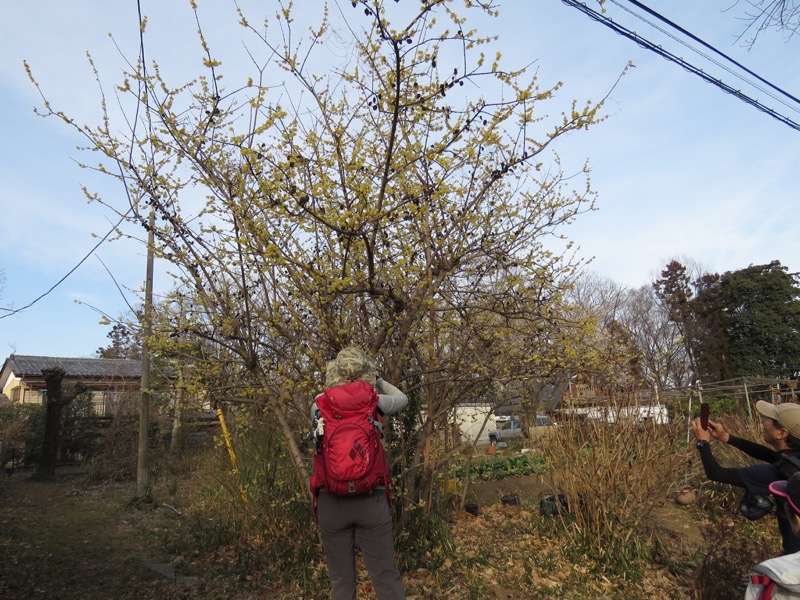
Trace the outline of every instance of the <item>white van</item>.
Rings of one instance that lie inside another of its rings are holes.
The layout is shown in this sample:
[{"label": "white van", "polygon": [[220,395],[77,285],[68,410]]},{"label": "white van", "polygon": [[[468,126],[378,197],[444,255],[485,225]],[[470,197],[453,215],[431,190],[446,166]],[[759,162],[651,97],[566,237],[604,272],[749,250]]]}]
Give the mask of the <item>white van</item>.
[{"label": "white van", "polygon": [[489,445],[492,435],[496,433],[497,427],[495,417],[493,413],[493,406],[486,404],[477,404],[462,404],[455,407],[454,414],[455,423],[457,424],[462,435],[465,439],[471,442],[477,442],[478,445]]}]

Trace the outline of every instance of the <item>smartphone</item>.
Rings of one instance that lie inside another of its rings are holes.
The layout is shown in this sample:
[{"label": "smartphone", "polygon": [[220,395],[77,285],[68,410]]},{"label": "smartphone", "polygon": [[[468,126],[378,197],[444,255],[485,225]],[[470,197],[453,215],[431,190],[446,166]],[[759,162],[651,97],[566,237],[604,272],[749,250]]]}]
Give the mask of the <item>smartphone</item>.
[{"label": "smartphone", "polygon": [[700,408],[700,418],[701,426],[703,430],[707,430],[708,428],[709,415],[710,411],[708,403],[701,403]]}]

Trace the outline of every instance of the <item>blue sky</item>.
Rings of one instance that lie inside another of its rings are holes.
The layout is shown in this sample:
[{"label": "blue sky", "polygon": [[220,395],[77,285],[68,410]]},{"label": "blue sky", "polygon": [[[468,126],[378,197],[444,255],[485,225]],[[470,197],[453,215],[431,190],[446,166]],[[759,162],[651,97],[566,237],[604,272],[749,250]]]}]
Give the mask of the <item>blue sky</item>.
[{"label": "blue sky", "polygon": [[[625,286],[646,285],[671,257],[687,257],[718,273],[778,259],[792,271],[800,271],[800,239],[795,230],[797,176],[800,172],[800,133],[597,23],[559,0],[501,1],[501,17],[488,25],[502,37],[496,46],[515,67],[531,63],[543,85],[564,81],[561,102],[595,100],[606,94],[630,60],[636,66],[616,85],[607,103],[608,120],[589,131],[573,135],[557,147],[565,166],[577,168],[588,159],[599,211],[585,215],[563,233],[580,245],[579,256],[593,259],[589,268]],[[112,214],[83,197],[82,184],[111,197],[124,191],[78,166],[80,140],[62,123],[32,114],[40,99],[21,65],[27,59],[49,98],[81,122],[98,123],[97,86],[86,61],[86,50],[93,54],[108,94],[124,63],[108,33],[112,33],[125,55],[135,58],[137,41],[136,3],[81,0],[69,2],[31,1],[6,5],[0,29],[0,123],[2,127],[0,173],[0,266],[6,277],[0,305],[19,309],[47,294],[29,308],[0,319],[0,361],[11,353],[59,356],[92,356],[98,347],[107,345],[109,326],[100,325],[100,311],[114,316],[124,313],[144,279],[144,250],[132,228],[123,239],[104,243],[56,288],[46,293],[83,259],[112,226]],[[792,66],[800,41],[766,31],[750,51],[735,39],[744,29],[744,5],[730,0],[649,0],[646,4],[787,92],[800,96],[800,72]],[[185,1],[141,0],[143,11],[149,16],[148,53],[166,69],[196,74],[195,27]],[[800,116],[609,2],[607,16],[800,122]],[[198,1],[213,49],[234,59],[242,56],[241,35],[227,1]],[[275,4],[250,0],[243,3],[249,15],[258,15],[252,7]],[[157,272],[156,287],[169,285],[162,269]],[[546,111],[555,119],[559,111],[557,102]]]}]

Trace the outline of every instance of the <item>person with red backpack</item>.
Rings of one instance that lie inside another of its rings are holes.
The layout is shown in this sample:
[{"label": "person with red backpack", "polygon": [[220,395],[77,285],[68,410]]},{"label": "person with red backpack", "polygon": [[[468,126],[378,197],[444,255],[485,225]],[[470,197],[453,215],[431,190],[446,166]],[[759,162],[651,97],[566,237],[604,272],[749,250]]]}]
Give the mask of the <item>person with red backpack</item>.
[{"label": "person with red backpack", "polygon": [[331,600],[354,600],[356,596],[356,547],[360,548],[364,562],[379,600],[405,600],[405,593],[400,572],[395,561],[392,517],[389,502],[391,477],[382,440],[382,416],[396,413],[407,407],[408,399],[402,391],[377,376],[376,364],[360,348],[350,347],[340,351],[335,359],[327,364],[325,390],[315,398],[312,408],[312,432],[316,441],[311,488],[314,498],[318,529],[323,545],[331,586]]}]

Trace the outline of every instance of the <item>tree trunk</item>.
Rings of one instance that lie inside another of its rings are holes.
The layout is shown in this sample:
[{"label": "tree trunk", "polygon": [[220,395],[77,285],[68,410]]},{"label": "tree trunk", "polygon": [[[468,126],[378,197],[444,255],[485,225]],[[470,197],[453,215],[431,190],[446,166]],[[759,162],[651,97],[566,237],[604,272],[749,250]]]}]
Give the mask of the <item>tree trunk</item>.
[{"label": "tree trunk", "polygon": [[48,479],[54,476],[58,449],[61,417],[64,407],[66,406],[87,389],[82,383],[78,383],[70,394],[63,395],[62,382],[65,372],[59,367],[42,370],[47,385],[46,412],[44,438],[41,455],[34,474],[37,479]]},{"label": "tree trunk", "polygon": [[170,449],[174,452],[181,449],[182,435],[182,409],[184,402],[184,387],[179,387],[176,391],[175,396],[171,437]]}]

